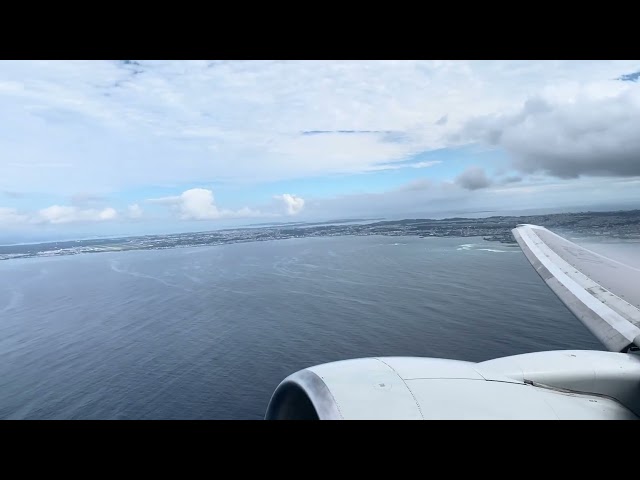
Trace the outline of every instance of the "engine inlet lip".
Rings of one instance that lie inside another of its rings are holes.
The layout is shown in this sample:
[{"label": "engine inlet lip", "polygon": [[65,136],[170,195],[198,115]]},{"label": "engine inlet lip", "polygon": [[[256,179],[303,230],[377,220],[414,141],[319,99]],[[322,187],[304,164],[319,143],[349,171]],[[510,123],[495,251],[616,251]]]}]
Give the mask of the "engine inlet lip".
[{"label": "engine inlet lip", "polygon": [[[343,419],[337,404],[325,382],[316,374],[309,370],[301,370],[287,377],[278,386],[271,397],[264,420],[293,419],[300,419],[339,420]],[[302,402],[299,410],[291,403],[292,397],[304,395],[313,408],[314,412],[304,411],[306,402]]]}]

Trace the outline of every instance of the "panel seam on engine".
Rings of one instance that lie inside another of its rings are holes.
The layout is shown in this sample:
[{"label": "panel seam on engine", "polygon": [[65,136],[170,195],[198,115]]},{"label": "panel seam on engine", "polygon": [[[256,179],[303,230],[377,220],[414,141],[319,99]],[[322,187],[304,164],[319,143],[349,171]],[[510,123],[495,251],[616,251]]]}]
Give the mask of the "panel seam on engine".
[{"label": "panel seam on engine", "polygon": [[338,402],[330,388],[328,386],[323,376],[316,373],[312,371],[309,372],[316,376],[320,380],[327,390],[327,391],[331,397],[342,420],[346,419],[345,418],[341,411],[340,406]]},{"label": "panel seam on engine", "polygon": [[420,405],[416,398],[411,389],[408,385],[405,380],[392,366],[385,362],[381,359],[376,357],[376,359],[384,364],[394,372],[403,383],[409,392],[415,402],[421,417],[424,421],[424,416],[421,409]]}]

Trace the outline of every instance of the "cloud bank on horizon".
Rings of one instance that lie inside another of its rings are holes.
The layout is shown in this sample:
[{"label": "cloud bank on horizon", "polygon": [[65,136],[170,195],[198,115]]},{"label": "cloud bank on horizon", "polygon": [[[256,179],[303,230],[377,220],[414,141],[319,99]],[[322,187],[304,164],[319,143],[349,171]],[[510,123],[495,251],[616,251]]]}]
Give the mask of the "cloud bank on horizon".
[{"label": "cloud bank on horizon", "polygon": [[81,228],[90,231],[98,225],[110,225],[115,233],[154,222],[177,226],[199,222],[211,227],[263,218],[321,219],[368,215],[426,215],[455,210],[577,206],[585,202],[640,203],[640,61],[0,61],[0,229]]}]

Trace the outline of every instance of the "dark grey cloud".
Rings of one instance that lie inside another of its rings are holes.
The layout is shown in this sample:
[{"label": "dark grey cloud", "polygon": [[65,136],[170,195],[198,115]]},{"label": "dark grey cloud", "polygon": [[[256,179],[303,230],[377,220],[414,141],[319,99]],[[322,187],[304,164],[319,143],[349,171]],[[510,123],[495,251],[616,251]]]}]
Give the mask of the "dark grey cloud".
[{"label": "dark grey cloud", "polygon": [[527,101],[521,110],[514,115],[492,116],[476,118],[468,122],[454,140],[479,141],[504,148],[518,170],[529,173],[540,172],[553,175],[560,178],[575,178],[581,175],[606,176],[640,176],[640,99],[635,92],[629,91],[614,97],[595,100],[579,99],[572,103],[555,105],[538,98]]},{"label": "dark grey cloud", "polygon": [[435,124],[440,126],[442,125],[446,125],[446,124],[448,120],[448,115],[443,115],[439,120],[435,122]]},{"label": "dark grey cloud", "polygon": [[468,190],[476,190],[489,187],[492,182],[487,176],[483,168],[475,166],[468,167],[468,168],[455,178],[454,182],[458,185]]},{"label": "dark grey cloud", "polygon": [[522,181],[524,179],[520,176],[514,175],[513,176],[509,176],[505,177],[500,180],[500,183],[505,185],[508,184],[517,183]]},{"label": "dark grey cloud", "polygon": [[142,63],[136,60],[122,60],[121,63],[122,67],[126,69],[134,76],[143,73]]},{"label": "dark grey cloud", "polygon": [[379,137],[381,141],[392,143],[404,143],[410,141],[410,137],[406,132],[387,130],[346,130],[308,130],[300,132],[302,136],[333,135],[374,135]]},{"label": "dark grey cloud", "polygon": [[[122,87],[127,81],[136,76],[144,73],[143,67],[140,61],[134,60],[118,60],[120,67],[129,72],[130,77],[127,79],[122,79],[115,82],[110,86],[117,88]],[[110,96],[110,92],[104,92],[104,95]]]},{"label": "dark grey cloud", "polygon": [[621,75],[621,76],[617,78],[617,80],[624,81],[636,82],[640,81],[640,71],[632,73]]}]

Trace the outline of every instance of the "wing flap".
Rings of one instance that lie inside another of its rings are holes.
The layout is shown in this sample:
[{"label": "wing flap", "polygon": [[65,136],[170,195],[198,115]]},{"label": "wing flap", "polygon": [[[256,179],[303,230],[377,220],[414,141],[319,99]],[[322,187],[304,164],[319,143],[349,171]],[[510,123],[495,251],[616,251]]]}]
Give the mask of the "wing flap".
[{"label": "wing flap", "polygon": [[640,270],[605,257],[575,244],[543,227],[532,225],[520,225],[512,231],[518,243],[534,268],[552,290],[572,312],[609,350],[619,352],[627,351],[632,344],[640,347]]}]

